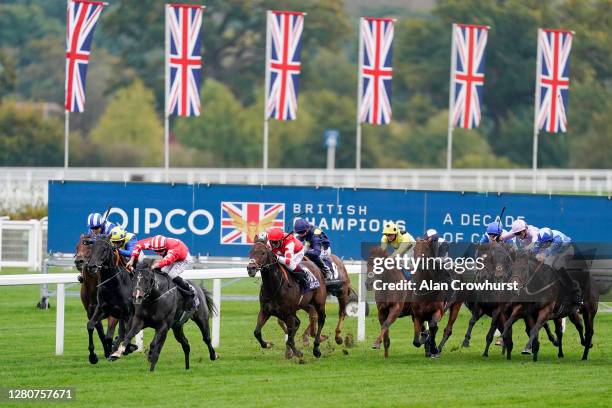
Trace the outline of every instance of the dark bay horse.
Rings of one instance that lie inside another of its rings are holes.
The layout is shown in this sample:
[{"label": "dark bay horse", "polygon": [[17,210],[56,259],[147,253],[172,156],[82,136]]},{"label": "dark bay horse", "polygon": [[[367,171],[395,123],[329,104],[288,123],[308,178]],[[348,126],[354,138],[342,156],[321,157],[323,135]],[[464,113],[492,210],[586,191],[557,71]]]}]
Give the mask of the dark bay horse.
[{"label": "dark bay horse", "polygon": [[[438,323],[443,317],[447,303],[445,300],[446,296],[446,292],[437,290],[422,288],[423,282],[439,282],[443,272],[439,266],[431,260],[435,258],[435,254],[431,242],[421,239],[417,239],[414,248],[414,257],[423,259],[421,264],[417,267],[413,276],[413,280],[416,286],[416,290],[411,293],[411,302],[412,316],[414,328],[414,339],[413,344],[417,347],[424,344],[426,357],[431,357],[435,358],[439,356],[439,351],[435,339],[438,328]],[[429,327],[428,332],[424,330],[424,322],[428,322]]]},{"label": "dark bay horse", "polygon": [[[344,342],[341,335],[343,328],[346,315],[346,307],[349,302],[350,295],[352,290],[348,273],[344,264],[340,258],[334,254],[331,254],[331,259],[338,272],[338,279],[343,281],[342,285],[327,288],[327,293],[337,297],[339,309],[338,314],[338,322],[335,331],[335,340],[336,344],[340,345]],[[315,331],[310,322],[303,334],[302,338],[304,346],[309,346],[309,336],[314,338]],[[324,335],[321,335],[322,342]]]},{"label": "dark bay horse", "polygon": [[296,349],[294,341],[300,322],[296,314],[299,309],[305,310],[309,315],[310,325],[316,328],[313,351],[313,355],[318,358],[322,355],[319,349],[321,338],[321,332],[325,322],[325,305],[327,293],[323,276],[315,264],[310,261],[306,260],[301,263],[311,271],[320,284],[319,288],[302,293],[299,286],[289,271],[279,264],[275,256],[264,242],[255,242],[249,254],[250,261],[247,269],[250,277],[254,277],[257,271],[261,272],[262,284],[260,292],[260,309],[254,334],[262,348],[268,348],[272,345],[262,339],[261,329],[271,316],[275,316],[287,326],[286,358],[290,359],[294,355],[299,357],[303,354]]},{"label": "dark bay horse", "polygon": [[[527,354],[532,354],[533,361],[537,361],[539,349],[538,333],[542,326],[549,320],[555,320],[558,347],[558,357],[563,357],[562,342],[561,318],[568,317],[577,328],[584,348],[582,359],[587,360],[589,350],[592,346],[593,326],[595,316],[598,308],[599,294],[598,290],[592,282],[584,261],[578,261],[578,268],[580,272],[588,274],[585,282],[581,282],[584,302],[579,308],[584,320],[584,337],[582,333],[582,324],[577,313],[577,306],[564,296],[564,285],[557,271],[547,264],[538,260],[526,250],[518,255],[512,269],[511,281],[516,282],[519,288],[518,299],[512,305],[512,311],[504,326],[503,336],[505,344],[508,337],[511,345],[511,327],[517,318],[523,316],[527,322],[529,339],[522,353]],[[507,350],[507,358],[510,359],[511,346]]]},{"label": "dark bay horse", "polygon": [[379,335],[372,345],[373,349],[379,349],[382,342],[384,345],[384,358],[389,357],[390,339],[389,331],[391,325],[399,318],[410,315],[411,311],[411,305],[409,299],[410,292],[408,289],[400,290],[395,289],[387,290],[388,286],[384,288],[375,287],[380,284],[391,285],[397,286],[407,281],[401,270],[395,267],[390,268],[378,266],[383,270],[379,273],[375,273],[375,262],[379,262],[387,257],[387,252],[379,246],[374,246],[370,251],[367,262],[367,275],[365,283],[367,291],[376,289],[374,294],[378,313],[378,317],[381,328]]},{"label": "dark bay horse", "polygon": [[[147,259],[138,263],[135,269],[134,285],[133,292],[134,312],[127,335],[117,351],[111,357],[113,361],[120,357],[129,345],[129,340],[141,330],[148,327],[155,329],[155,335],[151,343],[148,358],[150,365],[150,371],[154,371],[169,330],[172,329],[175,338],[181,345],[184,353],[185,363],[185,369],[189,369],[189,363],[190,345],[184,333],[180,319],[184,310],[184,300],[177,287],[167,275],[159,273],[151,269],[153,259]],[[209,352],[209,357],[211,361],[218,359],[218,355],[212,346],[209,325],[209,319],[216,311],[211,293],[201,287],[193,285],[199,305],[190,319],[196,323]]]},{"label": "dark bay horse", "polygon": [[[98,302],[97,297],[99,278],[98,276],[90,273],[88,265],[91,255],[93,243],[91,235],[81,234],[79,241],[76,246],[75,265],[83,277],[83,282],[80,289],[80,298],[87,315],[88,321],[92,317]],[[112,351],[112,345],[115,328],[118,320],[112,317],[108,317],[108,329],[105,337],[103,326],[100,320],[95,327],[103,347],[105,356],[107,359]],[[93,342],[93,331],[88,328],[89,344],[89,360],[92,365],[98,363],[98,358],[94,351]]]},{"label": "dark bay horse", "polygon": [[[122,258],[107,237],[100,236],[93,243],[89,262],[85,265],[90,273],[98,279],[97,304],[93,314],[88,321],[87,328],[89,333],[90,361],[91,363],[91,354],[95,355],[91,332],[102,319],[112,317],[119,320],[119,342],[123,340],[125,333],[125,326],[129,321],[133,312],[131,297],[132,287],[132,282],[130,274],[124,267]],[[135,350],[136,346],[130,345],[128,352]]]}]

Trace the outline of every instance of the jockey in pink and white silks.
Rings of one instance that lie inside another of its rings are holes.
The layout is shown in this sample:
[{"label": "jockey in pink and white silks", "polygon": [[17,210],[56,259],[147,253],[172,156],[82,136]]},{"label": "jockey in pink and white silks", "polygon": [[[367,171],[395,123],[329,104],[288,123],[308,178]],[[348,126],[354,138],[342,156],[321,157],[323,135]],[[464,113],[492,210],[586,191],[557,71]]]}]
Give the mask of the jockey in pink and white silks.
[{"label": "jockey in pink and white silks", "polygon": [[512,224],[510,232],[503,234],[501,238],[502,241],[507,241],[514,237],[518,248],[523,249],[529,249],[537,242],[538,238],[539,228],[531,225],[527,225],[525,221],[521,219],[516,219]]}]

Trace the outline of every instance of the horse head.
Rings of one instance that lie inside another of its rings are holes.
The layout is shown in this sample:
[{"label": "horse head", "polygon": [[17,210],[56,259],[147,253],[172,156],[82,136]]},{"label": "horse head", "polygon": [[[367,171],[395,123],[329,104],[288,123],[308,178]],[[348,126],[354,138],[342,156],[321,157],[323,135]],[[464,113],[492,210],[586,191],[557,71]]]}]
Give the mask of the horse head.
[{"label": "horse head", "polygon": [[499,243],[490,243],[488,244],[484,244],[479,247],[479,253],[482,259],[484,276],[485,279],[506,280],[509,278],[515,258],[516,254],[507,244]]},{"label": "horse head", "polygon": [[148,298],[155,285],[155,278],[154,273],[151,267],[153,260],[149,259],[146,259],[138,263],[134,271],[134,285],[132,294],[133,304],[137,305],[142,304],[143,301]]},{"label": "horse head", "polygon": [[[367,260],[367,272],[365,284],[366,289],[370,292],[373,288],[374,282],[377,275],[382,279],[382,275],[386,273],[387,269],[382,265],[381,265],[387,257],[387,253],[384,249],[377,245],[371,248]],[[382,272],[379,271],[381,267],[383,268]]]},{"label": "horse head", "polygon": [[91,257],[93,241],[90,235],[84,234],[82,233],[76,246],[75,265],[79,272],[83,272],[83,267],[89,263]]},{"label": "horse head", "polygon": [[255,242],[249,253],[249,263],[247,267],[247,270],[250,277],[254,277],[257,272],[277,262],[268,246],[263,242],[259,241]]},{"label": "horse head", "polygon": [[113,262],[114,248],[108,237],[102,236],[98,236],[93,242],[91,252],[91,256],[88,263],[87,262],[88,270],[94,275],[98,273],[103,269],[108,269],[112,267]]}]

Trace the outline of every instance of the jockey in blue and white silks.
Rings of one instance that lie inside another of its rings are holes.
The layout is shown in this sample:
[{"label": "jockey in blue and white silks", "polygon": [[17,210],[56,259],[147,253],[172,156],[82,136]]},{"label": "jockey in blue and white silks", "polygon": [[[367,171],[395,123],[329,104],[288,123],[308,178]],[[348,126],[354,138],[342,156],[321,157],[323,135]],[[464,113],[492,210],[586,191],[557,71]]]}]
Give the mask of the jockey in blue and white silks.
[{"label": "jockey in blue and white silks", "polygon": [[115,226],[114,224],[109,221],[104,219],[102,215],[98,213],[90,213],[87,220],[87,225],[92,235],[108,235]]},{"label": "jockey in blue and white silks", "polygon": [[539,229],[537,239],[532,248],[531,251],[536,254],[543,254],[545,257],[557,255],[561,254],[569,245],[572,241],[570,237],[557,230],[546,228]]}]

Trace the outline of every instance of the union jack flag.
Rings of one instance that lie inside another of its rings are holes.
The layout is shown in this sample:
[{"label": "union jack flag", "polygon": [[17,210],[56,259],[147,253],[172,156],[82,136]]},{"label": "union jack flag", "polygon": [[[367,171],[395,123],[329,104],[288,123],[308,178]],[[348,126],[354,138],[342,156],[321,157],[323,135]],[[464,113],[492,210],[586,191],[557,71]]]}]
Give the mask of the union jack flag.
[{"label": "union jack flag", "polygon": [[250,244],[254,242],[254,237],[259,233],[273,227],[284,229],[285,204],[281,203],[238,202],[237,202],[221,202],[221,225],[220,244]]},{"label": "union jack flag", "polygon": [[393,71],[392,66],[392,48],[394,32],[394,19],[372,18],[361,18],[360,41],[360,94],[359,119],[361,123],[368,123],[377,125],[388,124],[391,120],[392,115],[391,102],[391,83]]},{"label": "union jack flag", "polygon": [[552,133],[567,132],[567,113],[569,81],[569,58],[572,42],[573,32],[564,30],[539,29],[538,40],[538,69],[536,82],[536,123],[538,130],[543,130]]},{"label": "union jack flag", "polygon": [[197,5],[170,4],[166,6],[166,36],[167,40],[166,57],[166,116],[172,115],[185,116],[200,116],[200,97],[199,93],[202,69],[200,32],[202,23],[202,6]]},{"label": "union jack flag", "polygon": [[453,24],[453,45],[451,75],[451,94],[450,109],[453,126],[468,129],[476,128],[480,124],[481,115],[482,93],[485,78],[484,73],[485,59],[484,57],[489,27],[485,26],[458,24]]},{"label": "union jack flag", "polygon": [[70,112],[84,112],[85,98],[86,78],[91,48],[92,41],[96,24],[102,12],[105,3],[101,2],[94,2],[83,0],[71,0],[67,4],[66,49],[65,105],[65,109]]},{"label": "union jack flag", "polygon": [[266,119],[272,118],[279,120],[292,120],[297,118],[298,86],[301,63],[300,59],[301,43],[304,21],[304,13],[287,11],[268,11],[267,20],[267,44],[266,67]]}]

